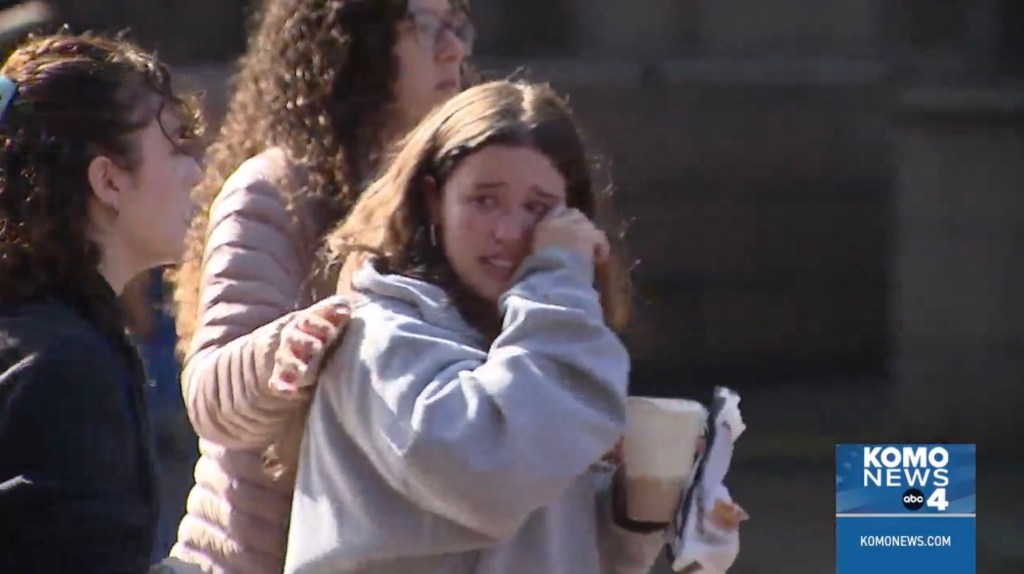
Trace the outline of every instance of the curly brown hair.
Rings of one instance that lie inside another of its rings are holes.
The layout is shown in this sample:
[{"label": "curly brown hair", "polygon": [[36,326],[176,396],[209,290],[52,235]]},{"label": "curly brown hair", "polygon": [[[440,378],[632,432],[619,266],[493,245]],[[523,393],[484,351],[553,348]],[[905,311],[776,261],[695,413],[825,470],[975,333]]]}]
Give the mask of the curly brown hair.
[{"label": "curly brown hair", "polygon": [[90,162],[98,156],[105,155],[127,170],[136,169],[141,161],[136,133],[159,119],[168,105],[185,121],[185,133],[168,136],[174,142],[180,134],[198,141],[202,125],[194,98],[179,96],[173,89],[167,67],[126,39],[65,32],[30,39],[11,54],[0,72],[17,86],[14,98],[0,118],[0,301],[29,302],[56,298],[67,302],[103,328],[118,329],[119,317],[109,286],[99,272],[102,253],[99,245],[88,236],[90,189],[87,173]]},{"label": "curly brown hair", "polygon": [[[608,190],[600,191],[594,183],[593,164],[588,157],[579,128],[566,102],[546,85],[515,81],[496,81],[469,88],[437,109],[406,137],[393,162],[357,203],[345,221],[327,236],[327,247],[333,264],[341,266],[339,291],[349,291],[352,273],[369,257],[380,272],[416,277],[444,287],[467,321],[489,337],[497,336],[501,324],[493,303],[481,300],[461,285],[447,261],[443,248],[430,239],[431,220],[424,181],[432,177],[439,189],[462,160],[489,145],[528,146],[549,158],[567,182],[565,203],[607,227],[612,216]],[[614,243],[611,261],[597,267],[595,280],[607,323],[616,330],[624,330],[629,322],[631,285],[625,268],[621,263],[622,250],[618,234],[609,234]]]},{"label": "curly brown hair", "polygon": [[[389,142],[389,123],[393,117],[393,86],[398,68],[392,53],[397,39],[396,24],[408,16],[408,0],[265,0],[240,66],[224,123],[217,138],[208,151],[206,177],[195,193],[200,209],[190,228],[183,265],[170,277],[174,281],[179,353],[184,357],[197,322],[200,274],[210,207],[227,179],[245,160],[273,146],[279,146],[307,171],[308,179],[302,194],[318,203],[318,236],[326,232],[346,213],[360,193],[365,182],[372,177]],[[452,0],[455,9],[469,13],[465,0]]]}]

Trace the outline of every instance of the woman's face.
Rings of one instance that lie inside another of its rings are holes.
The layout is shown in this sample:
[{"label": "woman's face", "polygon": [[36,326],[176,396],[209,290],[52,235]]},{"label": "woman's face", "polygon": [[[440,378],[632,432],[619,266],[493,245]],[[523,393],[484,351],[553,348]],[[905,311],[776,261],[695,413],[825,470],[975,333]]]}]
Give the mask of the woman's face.
[{"label": "woman's face", "polygon": [[415,125],[435,107],[460,91],[462,86],[461,71],[464,59],[472,49],[473,29],[465,14],[455,11],[448,0],[409,0],[408,16],[398,24],[398,36],[394,50],[397,63],[397,76],[395,86],[395,99],[407,124]]},{"label": "woman's face", "polygon": [[193,211],[191,191],[202,179],[202,170],[189,142],[184,140],[182,131],[183,123],[175,112],[166,107],[161,113],[159,121],[155,119],[135,136],[140,162],[127,180],[127,189],[119,193],[115,229],[139,267],[145,268],[178,262],[184,247],[184,240]]},{"label": "woman's face", "polygon": [[566,203],[566,180],[547,156],[530,147],[491,145],[471,154],[458,164],[439,192],[433,192],[430,197],[431,214],[448,262],[461,282],[477,295],[495,303],[510,286],[512,276],[524,258],[532,251],[533,231],[537,223],[554,208]]}]

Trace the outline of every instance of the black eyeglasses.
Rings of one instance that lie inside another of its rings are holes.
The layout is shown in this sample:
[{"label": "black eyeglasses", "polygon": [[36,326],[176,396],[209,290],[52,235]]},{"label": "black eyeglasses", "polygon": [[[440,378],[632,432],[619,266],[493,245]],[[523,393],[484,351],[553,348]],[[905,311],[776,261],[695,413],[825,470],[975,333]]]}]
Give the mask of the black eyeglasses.
[{"label": "black eyeglasses", "polygon": [[455,16],[456,20],[453,21],[434,12],[423,10],[409,10],[408,17],[413,24],[416,32],[418,41],[426,48],[432,51],[436,49],[443,34],[447,31],[452,33],[460,42],[467,55],[471,54],[475,37],[475,29],[471,21],[464,16]]}]

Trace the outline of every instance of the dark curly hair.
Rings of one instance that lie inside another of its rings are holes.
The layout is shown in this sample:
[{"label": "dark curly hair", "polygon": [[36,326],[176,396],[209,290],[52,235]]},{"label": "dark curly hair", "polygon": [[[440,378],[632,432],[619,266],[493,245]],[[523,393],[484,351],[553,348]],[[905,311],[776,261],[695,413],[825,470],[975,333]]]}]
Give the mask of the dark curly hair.
[{"label": "dark curly hair", "polygon": [[175,94],[167,67],[126,39],[65,32],[29,39],[9,56],[0,73],[17,85],[16,95],[0,118],[0,300],[19,303],[55,299],[66,301],[103,329],[123,330],[111,288],[100,274],[101,249],[88,235],[90,188],[87,174],[90,161],[103,154],[128,170],[137,168],[141,160],[135,133],[158,120],[166,106],[173,106],[186,123],[184,136],[198,138],[202,127],[195,100]]},{"label": "dark curly hair", "polygon": [[[309,175],[303,193],[318,203],[317,235],[322,235],[345,214],[357,197],[365,181],[372,177],[389,143],[387,125],[392,118],[393,94],[397,65],[392,53],[397,40],[396,24],[408,15],[408,0],[265,0],[234,81],[228,112],[215,142],[207,151],[207,176],[195,192],[200,209],[191,225],[182,266],[170,275],[174,283],[179,354],[185,354],[196,326],[201,266],[210,207],[228,176],[246,160],[272,146],[281,146]],[[452,0],[453,7],[465,13],[469,10],[465,0]]]}]

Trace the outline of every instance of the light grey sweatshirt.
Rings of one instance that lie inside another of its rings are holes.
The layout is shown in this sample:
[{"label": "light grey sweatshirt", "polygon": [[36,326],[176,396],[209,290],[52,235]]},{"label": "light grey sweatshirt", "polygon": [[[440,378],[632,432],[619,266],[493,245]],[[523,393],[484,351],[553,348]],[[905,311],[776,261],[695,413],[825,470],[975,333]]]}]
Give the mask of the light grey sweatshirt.
[{"label": "light grey sweatshirt", "polygon": [[482,336],[467,325],[439,287],[406,277],[380,274],[367,264],[353,279],[358,301],[342,344],[325,365],[311,409],[301,453],[286,559],[285,573],[436,574],[646,574],[663,546],[662,533],[635,534],[613,524],[610,506],[611,469],[596,463],[624,433],[629,359],[624,346],[604,323],[590,263],[568,251],[549,249],[528,257],[499,305],[504,318],[502,334],[487,348]]}]

